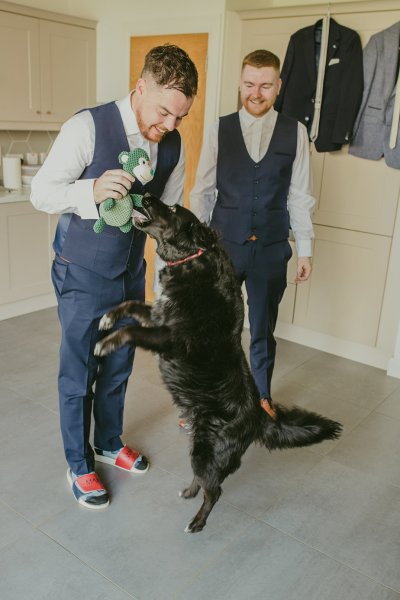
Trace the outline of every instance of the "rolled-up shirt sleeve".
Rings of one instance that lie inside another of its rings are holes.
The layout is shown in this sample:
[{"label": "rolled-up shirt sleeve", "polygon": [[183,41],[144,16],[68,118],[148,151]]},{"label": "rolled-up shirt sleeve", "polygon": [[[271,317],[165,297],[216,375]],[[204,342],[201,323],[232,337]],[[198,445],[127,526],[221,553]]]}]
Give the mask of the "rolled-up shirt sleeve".
[{"label": "rolled-up shirt sleeve", "polygon": [[312,257],[312,240],[314,236],[312,220],[312,215],[315,205],[315,198],[313,198],[309,142],[307,131],[304,125],[299,122],[296,157],[293,164],[291,181],[289,189],[287,205],[290,217],[290,224],[296,243],[296,252],[299,257]]},{"label": "rolled-up shirt sleeve", "polygon": [[33,179],[31,189],[31,202],[36,209],[52,214],[75,213],[83,219],[98,219],[98,214],[97,206],[94,200],[93,189],[94,179],[79,179],[84,170],[92,161],[94,149],[95,127],[90,111],[85,111],[74,116],[63,125],[57,137],[45,162]]},{"label": "rolled-up shirt sleeve", "polygon": [[219,121],[216,121],[209,129],[205,137],[199,161],[195,184],[190,195],[190,208],[194,214],[198,217],[201,222],[210,223],[211,217],[216,201],[217,168],[218,146],[218,137]]}]

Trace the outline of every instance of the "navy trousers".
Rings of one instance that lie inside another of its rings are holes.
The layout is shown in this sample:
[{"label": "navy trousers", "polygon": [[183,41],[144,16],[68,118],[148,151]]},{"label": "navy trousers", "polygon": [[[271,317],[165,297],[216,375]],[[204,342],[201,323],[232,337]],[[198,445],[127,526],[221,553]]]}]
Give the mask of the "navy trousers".
[{"label": "navy trousers", "polygon": [[251,340],[250,345],[250,365],[261,398],[271,398],[271,381],[275,362],[276,348],[276,342],[274,332],[278,315],[278,308],[287,284],[287,264],[292,255],[291,246],[287,240],[269,245],[263,245],[260,240],[248,241],[241,245],[222,239],[222,243],[230,257],[240,283],[244,282],[246,287]]},{"label": "navy trousers", "polygon": [[[89,441],[92,413],[94,420],[94,446],[106,450],[116,450],[122,447],[123,409],[128,378],[132,370],[135,348],[125,346],[105,358],[98,359],[93,354],[95,344],[105,332],[99,332],[98,327],[99,321],[103,314],[124,300],[144,300],[145,286],[145,263],[139,274],[134,278],[127,272],[112,280],[108,279],[56,256],[52,268],[52,279],[58,302],[58,313],[62,331],[58,385],[59,390],[60,422],[65,454],[69,466],[76,475],[82,475],[94,470],[94,453]],[[125,323],[120,320],[118,327]]]}]

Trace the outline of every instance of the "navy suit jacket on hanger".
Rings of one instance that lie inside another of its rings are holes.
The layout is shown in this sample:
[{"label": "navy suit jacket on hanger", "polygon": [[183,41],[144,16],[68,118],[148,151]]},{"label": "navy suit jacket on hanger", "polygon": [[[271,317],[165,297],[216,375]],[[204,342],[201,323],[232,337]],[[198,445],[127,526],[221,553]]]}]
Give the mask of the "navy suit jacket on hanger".
[{"label": "navy suit jacket on hanger", "polygon": [[[361,41],[358,33],[339,24],[332,18],[330,24],[319,131],[315,144],[317,151],[321,152],[337,150],[350,141],[355,120],[361,102],[363,90],[363,70]],[[318,47],[316,40],[316,31],[323,21],[319,21],[313,25],[303,28],[291,36],[281,73],[282,87],[275,104],[275,109],[303,123],[309,130],[313,119],[317,79],[316,54]]]}]

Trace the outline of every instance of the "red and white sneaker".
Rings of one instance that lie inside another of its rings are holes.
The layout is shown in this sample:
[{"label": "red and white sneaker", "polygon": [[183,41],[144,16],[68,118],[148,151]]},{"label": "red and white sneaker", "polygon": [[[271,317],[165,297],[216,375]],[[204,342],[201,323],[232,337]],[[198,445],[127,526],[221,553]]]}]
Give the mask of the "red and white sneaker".
[{"label": "red and white sneaker", "polygon": [[109,505],[109,498],[107,492],[96,473],[93,472],[79,476],[76,476],[68,467],[67,474],[67,478],[76,500],[84,507],[93,510],[97,510],[107,508]]},{"label": "red and white sneaker", "polygon": [[107,464],[114,466],[128,472],[138,474],[143,474],[147,472],[150,466],[147,458],[143,455],[125,445],[122,449],[113,452],[102,450],[98,448],[95,448],[95,460]]}]

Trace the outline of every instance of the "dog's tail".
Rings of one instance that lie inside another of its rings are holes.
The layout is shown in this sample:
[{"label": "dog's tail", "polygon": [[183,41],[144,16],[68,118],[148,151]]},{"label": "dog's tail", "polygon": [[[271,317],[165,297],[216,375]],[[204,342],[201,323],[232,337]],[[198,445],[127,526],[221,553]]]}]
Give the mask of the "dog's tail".
[{"label": "dog's tail", "polygon": [[259,442],[264,445],[270,450],[307,446],[327,440],[337,439],[341,435],[342,429],[342,425],[316,413],[307,411],[297,407],[287,408],[277,404],[273,404],[273,414],[268,414],[261,408],[262,416],[262,426],[260,434]]}]

